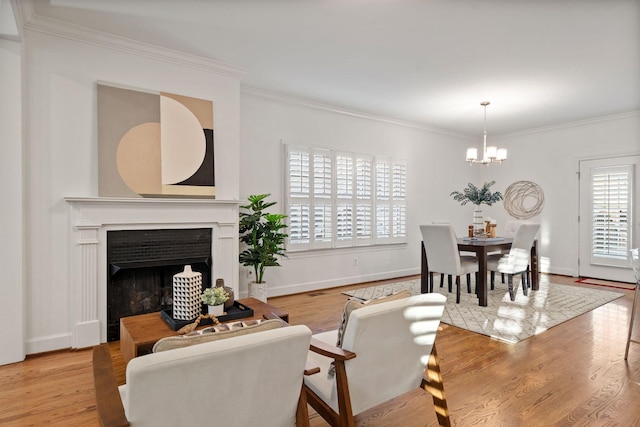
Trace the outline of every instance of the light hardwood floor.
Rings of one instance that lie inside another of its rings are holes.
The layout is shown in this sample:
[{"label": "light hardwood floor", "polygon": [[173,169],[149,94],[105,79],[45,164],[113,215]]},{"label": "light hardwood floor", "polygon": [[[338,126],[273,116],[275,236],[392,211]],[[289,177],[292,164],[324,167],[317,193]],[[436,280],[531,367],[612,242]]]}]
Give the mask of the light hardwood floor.
[{"label": "light hardwood floor", "polygon": [[[628,362],[623,359],[633,291],[603,288],[623,292],[625,296],[536,336],[513,345],[443,324],[436,341],[453,426],[640,426],[640,345],[632,343]],[[0,367],[0,426],[97,426],[91,364],[91,349],[75,351],[61,351],[30,356],[23,362]],[[339,293],[346,288],[359,288],[369,283],[268,299],[269,303],[287,310],[292,324],[306,324],[315,332],[334,329],[339,325],[342,307],[347,297]],[[386,406],[368,420],[366,425],[391,426],[437,426],[431,397],[413,393]],[[124,365],[117,342],[111,344],[112,357],[119,382],[124,382]],[[574,285],[575,278],[543,275],[543,280]],[[311,412],[311,425],[316,427],[328,425],[316,414]],[[636,336],[640,336],[640,316],[636,316]],[[408,410],[410,417],[395,415],[398,410]]]}]

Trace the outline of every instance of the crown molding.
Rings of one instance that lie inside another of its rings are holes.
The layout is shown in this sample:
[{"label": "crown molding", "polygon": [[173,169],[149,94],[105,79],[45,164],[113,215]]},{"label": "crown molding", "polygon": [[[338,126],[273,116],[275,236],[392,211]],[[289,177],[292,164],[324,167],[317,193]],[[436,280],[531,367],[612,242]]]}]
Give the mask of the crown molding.
[{"label": "crown molding", "polygon": [[16,1],[17,14],[23,29],[72,40],[82,43],[110,49],[125,53],[157,60],[237,79],[242,78],[246,72],[243,68],[208,58],[183,52],[95,30],[39,15],[35,11],[31,0]]},{"label": "crown molding", "polygon": [[241,84],[241,97],[245,97],[258,99],[262,99],[286,105],[292,105],[319,111],[329,112],[335,114],[348,116],[356,118],[375,121],[404,127],[417,129],[458,138],[473,139],[468,136],[429,126],[413,122],[351,110],[328,104],[322,103],[308,99],[296,97],[256,87]]},{"label": "crown molding", "polygon": [[493,136],[492,139],[496,140],[520,136],[530,135],[534,134],[554,131],[589,125],[612,121],[630,118],[640,118],[640,110],[635,110],[627,112],[611,115],[603,116],[563,123],[555,125],[546,126],[515,132],[502,134]]}]

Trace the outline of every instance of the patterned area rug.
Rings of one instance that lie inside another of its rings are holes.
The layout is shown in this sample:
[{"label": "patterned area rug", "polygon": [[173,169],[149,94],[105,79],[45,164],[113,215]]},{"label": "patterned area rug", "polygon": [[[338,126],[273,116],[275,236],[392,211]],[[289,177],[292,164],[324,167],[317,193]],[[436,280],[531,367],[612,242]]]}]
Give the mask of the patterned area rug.
[{"label": "patterned area rug", "polygon": [[[543,332],[552,327],[623,296],[623,293],[551,283],[542,280],[539,291],[530,291],[528,296],[523,295],[522,288],[518,286],[516,301],[511,301],[508,294],[507,286],[496,279],[495,290],[489,291],[487,307],[479,307],[475,294],[466,293],[466,280],[461,277],[461,304],[455,304],[455,283],[451,295],[447,291],[447,285],[439,289],[439,280],[435,280],[434,290],[448,296],[445,309],[441,322],[511,343],[515,343]],[[343,292],[345,294],[363,300],[368,300],[390,294],[408,288],[414,294],[420,293],[420,283],[418,279],[414,279]],[[514,280],[519,286],[520,280]]]}]

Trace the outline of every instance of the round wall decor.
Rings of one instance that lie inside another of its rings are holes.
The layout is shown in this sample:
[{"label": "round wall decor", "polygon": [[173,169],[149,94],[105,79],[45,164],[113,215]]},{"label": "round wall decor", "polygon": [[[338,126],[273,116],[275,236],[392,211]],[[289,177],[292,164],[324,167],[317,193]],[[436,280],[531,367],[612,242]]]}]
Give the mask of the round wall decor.
[{"label": "round wall decor", "polygon": [[544,195],[540,186],[531,181],[516,181],[507,188],[504,195],[504,207],[511,216],[517,219],[527,219],[539,214],[542,210],[544,203]]}]

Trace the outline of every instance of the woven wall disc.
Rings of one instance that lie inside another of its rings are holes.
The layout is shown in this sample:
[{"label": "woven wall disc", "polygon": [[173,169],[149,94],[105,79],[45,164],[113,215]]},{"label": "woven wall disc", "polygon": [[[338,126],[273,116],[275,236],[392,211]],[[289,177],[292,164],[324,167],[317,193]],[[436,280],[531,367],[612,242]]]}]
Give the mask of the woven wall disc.
[{"label": "woven wall disc", "polygon": [[541,212],[544,205],[544,194],[540,186],[531,181],[516,181],[507,188],[504,195],[504,207],[511,216],[517,219],[527,219],[537,215]]}]

